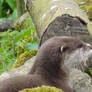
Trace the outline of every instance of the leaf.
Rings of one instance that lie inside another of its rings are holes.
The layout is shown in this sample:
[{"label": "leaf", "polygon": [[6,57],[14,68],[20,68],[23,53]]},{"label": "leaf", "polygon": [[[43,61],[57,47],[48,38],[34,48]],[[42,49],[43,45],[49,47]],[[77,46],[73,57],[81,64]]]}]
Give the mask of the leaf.
[{"label": "leaf", "polygon": [[14,37],[14,41],[15,43],[24,38],[24,36],[29,35],[30,35],[31,31],[23,30],[21,32]]},{"label": "leaf", "polygon": [[8,65],[8,70],[10,70],[15,62],[17,60],[14,58],[12,58],[10,63]]},{"label": "leaf", "polygon": [[34,50],[38,49],[38,43],[27,43],[26,46],[27,49],[30,50]]},{"label": "leaf", "polygon": [[11,32],[10,32],[9,36],[12,37],[13,37],[19,32],[15,30]]},{"label": "leaf", "polygon": [[5,19],[9,20],[13,20],[18,18],[17,9],[15,8],[12,14],[10,14],[8,18]]},{"label": "leaf", "polygon": [[32,42],[33,43],[34,43],[38,42],[38,38],[37,37],[33,37]]},{"label": "leaf", "polygon": [[3,48],[0,47],[0,53],[3,53]]},{"label": "leaf", "polygon": [[16,7],[16,4],[15,0],[6,0],[6,1],[13,11]]},{"label": "leaf", "polygon": [[6,0],[0,0],[0,5],[2,5],[5,1]]}]

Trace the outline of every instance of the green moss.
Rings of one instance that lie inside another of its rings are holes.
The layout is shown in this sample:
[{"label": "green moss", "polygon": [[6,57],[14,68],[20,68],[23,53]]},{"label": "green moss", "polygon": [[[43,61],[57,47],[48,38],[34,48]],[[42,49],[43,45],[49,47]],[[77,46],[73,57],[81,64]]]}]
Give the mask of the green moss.
[{"label": "green moss", "polygon": [[91,5],[88,10],[88,16],[91,21],[92,19],[92,5]]},{"label": "green moss", "polygon": [[20,45],[15,48],[15,53],[18,57],[19,56],[24,53],[24,44]]},{"label": "green moss", "polygon": [[89,68],[87,71],[87,72],[92,78],[92,68]]},{"label": "green moss", "polygon": [[21,91],[18,92],[64,92],[62,90],[54,87],[44,86],[40,87],[28,89],[25,89]]},{"label": "green moss", "polygon": [[[31,18],[30,17],[29,13],[25,13],[24,15],[19,18],[16,22],[14,27],[15,27],[16,30],[18,30],[19,34],[16,35],[14,39],[14,43],[16,43],[15,46],[15,50],[14,48],[15,52],[14,50],[16,57],[17,55],[17,59],[18,58],[13,66],[13,68],[16,68],[24,64],[25,62],[26,61],[31,58],[36,55],[37,51],[36,49],[38,49],[38,40],[34,40],[37,39],[38,39],[35,35],[36,30]],[[34,47],[36,48],[33,48]]]},{"label": "green moss", "polygon": [[[28,51],[38,49],[38,39],[35,37],[33,37],[29,35],[25,36],[27,35],[25,35],[23,40],[21,42],[17,43],[19,45],[16,45],[15,50],[15,56],[16,54],[18,58],[20,55],[21,54],[25,52],[26,51]],[[32,46],[34,43],[35,45],[33,47]],[[35,44],[35,43],[36,43],[37,44]]]},{"label": "green moss", "polygon": [[13,67],[14,68],[15,68],[19,67],[25,63],[25,61],[26,61],[36,55],[37,51],[38,50],[33,50],[31,51],[26,51],[22,54],[21,54],[14,64]]},{"label": "green moss", "polygon": [[15,29],[21,31],[19,30],[28,29],[30,27],[34,27],[35,28],[31,18],[29,14],[30,13],[25,13],[24,15],[19,18],[16,22],[14,27]]}]

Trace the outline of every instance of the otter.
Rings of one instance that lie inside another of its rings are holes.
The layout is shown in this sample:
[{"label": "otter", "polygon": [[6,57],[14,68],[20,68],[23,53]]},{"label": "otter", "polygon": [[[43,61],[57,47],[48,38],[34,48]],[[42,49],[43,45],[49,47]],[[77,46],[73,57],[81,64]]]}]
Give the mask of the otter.
[{"label": "otter", "polygon": [[44,85],[51,86],[55,86],[57,88],[61,89],[65,92],[74,92],[73,89],[70,84],[69,79],[69,72],[67,67],[67,63],[66,63],[68,59],[70,60],[71,55],[77,51],[80,51],[82,48],[82,52],[86,50],[87,51],[91,49],[92,49],[91,46],[86,44],[82,41],[73,37],[66,37],[68,36],[59,37],[55,36],[57,37],[53,37],[46,41],[40,48],[36,56],[35,62],[32,68],[29,73],[30,74],[18,76],[4,80],[5,81],[0,82],[0,92],[18,92],[20,90],[27,88],[32,88]]}]

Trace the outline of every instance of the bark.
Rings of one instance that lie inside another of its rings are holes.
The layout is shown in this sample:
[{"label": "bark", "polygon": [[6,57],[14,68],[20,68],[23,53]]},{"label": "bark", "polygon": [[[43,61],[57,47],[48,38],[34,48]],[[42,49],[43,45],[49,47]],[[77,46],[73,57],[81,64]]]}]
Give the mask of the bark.
[{"label": "bark", "polygon": [[77,3],[75,2],[77,1],[71,0],[25,0],[26,4],[26,6],[31,16],[36,27],[38,36],[41,40],[40,41],[40,45],[49,38],[56,35],[60,36],[65,35],[77,37],[88,42],[90,42],[89,32],[91,32],[92,35],[92,29],[90,29],[90,27],[88,31],[88,24],[89,26],[90,22],[86,14],[81,10],[80,9]]}]

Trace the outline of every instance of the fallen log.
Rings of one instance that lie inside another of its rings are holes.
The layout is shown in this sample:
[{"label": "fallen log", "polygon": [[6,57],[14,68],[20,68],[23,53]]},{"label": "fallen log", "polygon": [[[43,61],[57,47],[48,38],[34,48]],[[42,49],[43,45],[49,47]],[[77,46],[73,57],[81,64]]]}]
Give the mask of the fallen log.
[{"label": "fallen log", "polygon": [[14,26],[15,20],[6,20],[8,21],[4,21],[0,22],[0,32],[3,32],[8,30],[9,29],[14,29]]},{"label": "fallen log", "polygon": [[83,12],[79,7],[76,1],[72,0],[25,0],[26,4],[26,6],[31,16],[36,27],[38,36],[41,40],[40,41],[40,45],[45,41],[51,37],[58,35],[59,36],[65,35],[77,37],[85,41],[90,42],[91,42],[90,40],[89,33],[92,34],[92,29],[87,28],[92,25],[90,23],[90,22],[86,14],[86,13]]}]

